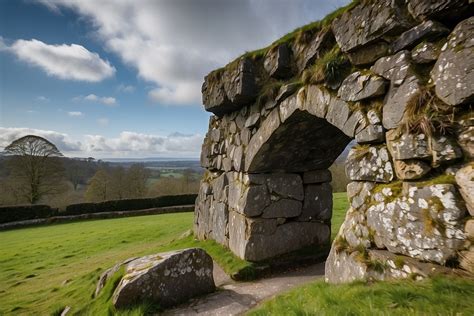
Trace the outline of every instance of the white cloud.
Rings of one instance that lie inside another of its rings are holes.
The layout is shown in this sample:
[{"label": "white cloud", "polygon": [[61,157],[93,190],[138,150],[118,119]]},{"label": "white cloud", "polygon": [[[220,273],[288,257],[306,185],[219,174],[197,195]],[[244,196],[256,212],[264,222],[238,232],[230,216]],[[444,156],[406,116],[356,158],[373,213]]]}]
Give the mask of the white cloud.
[{"label": "white cloud", "polygon": [[36,99],[38,101],[45,102],[49,102],[50,100],[50,99],[44,96],[37,96]]},{"label": "white cloud", "polygon": [[29,128],[8,128],[0,127],[0,149],[2,149],[10,144],[15,140],[24,136],[29,135],[35,135],[40,136],[48,140],[57,146],[60,151],[65,152],[77,152],[82,150],[82,146],[81,142],[72,140],[67,134],[61,133],[55,131],[35,129]]},{"label": "white cloud", "polygon": [[102,156],[120,156],[124,157],[133,156],[143,157],[148,156],[153,156],[198,157],[201,147],[203,136],[198,134],[192,135],[185,135],[177,133],[167,136],[163,136],[124,131],[116,138],[109,138],[99,135],[86,135],[84,143],[85,144],[84,151],[91,153],[97,153]]},{"label": "white cloud", "polygon": [[74,44],[50,45],[36,39],[28,40],[19,39],[6,49],[16,55],[18,59],[29,64],[40,68],[49,75],[65,80],[72,80],[94,82],[98,82],[114,75],[116,69],[107,61],[105,61],[96,53],[91,52],[81,45]]},{"label": "white cloud", "polygon": [[97,122],[99,125],[104,127],[109,125],[109,119],[107,118],[99,118],[97,121]]},{"label": "white cloud", "polygon": [[91,102],[95,102],[103,104],[109,106],[113,106],[117,105],[117,100],[113,97],[101,97],[94,94],[90,94],[86,96],[77,96],[72,99],[73,101],[77,102],[83,100]]},{"label": "white cloud", "polygon": [[121,84],[117,87],[117,90],[120,92],[131,93],[135,91],[135,87],[131,85],[127,85]]},{"label": "white cloud", "polygon": [[115,53],[127,64],[135,68],[139,76],[155,85],[149,93],[150,99],[165,104],[201,104],[200,89],[204,76],[213,69],[222,66],[247,50],[253,50],[268,45],[274,40],[297,27],[320,18],[329,12],[348,2],[347,0],[295,0],[291,1],[261,0],[183,0],[177,1],[155,0],[103,0],[99,1],[89,0],[37,0],[54,10],[71,9],[88,20],[99,38],[106,48]]},{"label": "white cloud", "polygon": [[110,138],[100,135],[85,135],[81,141],[74,140],[66,134],[54,131],[26,128],[12,128],[0,127],[0,150],[1,150],[15,140],[26,135],[37,135],[45,138],[52,142],[65,154],[70,154],[82,156],[93,156],[98,158],[111,157],[191,157],[198,158],[201,147],[203,136],[198,134],[187,135],[179,133],[175,133],[165,136],[124,131],[114,138]]},{"label": "white cloud", "polygon": [[82,112],[78,111],[72,111],[68,112],[68,115],[72,117],[82,117],[85,115]]}]

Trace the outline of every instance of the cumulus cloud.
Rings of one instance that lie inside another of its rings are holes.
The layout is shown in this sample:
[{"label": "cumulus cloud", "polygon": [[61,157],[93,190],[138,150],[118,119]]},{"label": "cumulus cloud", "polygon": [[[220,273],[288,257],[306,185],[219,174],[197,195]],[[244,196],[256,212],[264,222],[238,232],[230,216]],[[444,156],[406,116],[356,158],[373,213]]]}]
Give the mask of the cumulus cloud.
[{"label": "cumulus cloud", "polygon": [[12,128],[0,127],[0,150],[1,150],[10,144],[15,140],[24,136],[29,135],[35,135],[40,136],[48,140],[56,145],[60,151],[64,152],[77,152],[82,150],[82,146],[81,142],[71,139],[67,134],[56,132],[56,131],[27,128]]},{"label": "cumulus cloud", "polygon": [[150,157],[154,156],[167,157],[188,157],[195,158],[199,157],[200,147],[204,136],[197,134],[192,134],[188,135],[179,133],[174,133],[167,136],[139,133],[128,131],[123,131],[116,137],[107,137],[100,135],[85,135],[80,141],[72,139],[69,135],[55,131],[26,128],[16,128],[0,127],[0,152],[5,147],[18,138],[28,135],[37,135],[46,138],[57,146],[62,153],[66,154],[77,155],[86,157],[91,156],[99,158],[110,157]]},{"label": "cumulus cloud", "polygon": [[[97,53],[91,52],[81,45],[74,44],[50,45],[36,39],[28,40],[19,39],[5,49],[16,55],[18,59],[33,66],[38,67],[44,71],[49,75],[65,80],[71,80],[93,82],[98,82],[114,75],[116,70],[109,62],[102,59]],[[0,45],[6,46],[4,43]]]},{"label": "cumulus cloud", "polygon": [[72,100],[78,102],[76,101],[80,101],[84,100],[87,101],[100,103],[109,106],[113,106],[117,105],[117,102],[115,98],[113,97],[101,97],[94,94],[90,94],[86,96],[78,96],[73,98]]},{"label": "cumulus cloud", "polygon": [[320,18],[329,12],[348,2],[348,0],[296,0],[292,1],[276,0],[186,0],[178,1],[156,0],[103,0],[99,1],[89,0],[37,0],[56,12],[64,8],[70,9],[89,20],[97,35],[108,49],[118,55],[124,62],[137,70],[140,77],[156,85],[149,93],[150,99],[163,104],[201,104],[200,89],[204,76],[213,69],[222,66],[245,51],[252,50],[268,45],[274,40],[297,27]]},{"label": "cumulus cloud", "polygon": [[103,156],[109,155],[122,156],[126,157],[131,156],[161,156],[198,157],[203,137],[204,136],[198,134],[192,135],[185,135],[177,133],[165,136],[154,135],[125,131],[115,138],[109,138],[99,135],[86,135],[84,143],[85,145],[84,151],[92,153],[98,153]]},{"label": "cumulus cloud", "polygon": [[117,87],[117,90],[120,92],[131,93],[135,91],[135,87],[131,85],[127,85],[121,84]]},{"label": "cumulus cloud", "polygon": [[68,112],[68,115],[72,117],[82,117],[85,115],[82,112],[78,111],[72,111]]}]

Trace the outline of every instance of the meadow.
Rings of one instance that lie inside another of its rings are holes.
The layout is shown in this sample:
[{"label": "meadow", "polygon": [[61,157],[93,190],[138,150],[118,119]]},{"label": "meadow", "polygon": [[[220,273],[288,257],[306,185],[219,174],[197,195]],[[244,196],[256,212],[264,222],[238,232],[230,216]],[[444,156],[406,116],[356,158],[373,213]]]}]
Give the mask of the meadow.
[{"label": "meadow", "polygon": [[[98,276],[106,269],[127,258],[188,247],[202,247],[230,274],[251,269],[253,265],[236,257],[223,247],[212,241],[201,242],[194,239],[191,232],[194,213],[182,213],[78,222],[29,228],[0,232],[1,247],[0,252],[0,315],[57,315],[66,306],[72,306],[71,314],[99,315],[116,313],[110,306],[111,287],[104,289],[102,297],[92,298]],[[375,312],[387,307],[410,309],[425,304],[431,304],[420,310],[432,311],[441,306],[451,306],[451,310],[457,310],[472,301],[474,290],[472,282],[459,280],[449,281],[441,279],[425,282],[394,283],[390,288],[384,283],[331,286],[321,281],[296,289],[265,304],[254,313],[258,315],[277,314],[311,314],[319,310],[345,313],[354,307],[353,311],[367,311],[364,306]],[[347,208],[347,200],[344,193],[335,193],[332,227],[333,239],[342,222]],[[145,307],[141,306],[124,314],[138,315],[143,313]]]}]

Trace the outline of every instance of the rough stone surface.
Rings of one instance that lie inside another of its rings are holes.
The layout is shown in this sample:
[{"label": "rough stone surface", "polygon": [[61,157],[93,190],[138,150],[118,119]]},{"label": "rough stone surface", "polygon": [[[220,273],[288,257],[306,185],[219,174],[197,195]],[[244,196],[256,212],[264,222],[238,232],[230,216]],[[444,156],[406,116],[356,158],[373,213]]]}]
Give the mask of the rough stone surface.
[{"label": "rough stone surface", "polygon": [[459,190],[466,204],[466,206],[471,216],[474,216],[474,164],[470,163],[457,171],[455,176],[456,182],[459,188]]},{"label": "rough stone surface", "polygon": [[[397,255],[385,250],[368,250],[367,259],[359,259],[365,256],[357,251],[353,252],[349,252],[344,250],[337,252],[333,246],[326,262],[325,273],[325,278],[326,282],[334,284],[347,283],[357,281],[389,280],[398,279],[403,279],[414,276],[418,280],[440,274],[452,274],[453,270],[445,267],[430,263],[421,262],[409,257]],[[464,274],[458,269],[457,274]]]},{"label": "rough stone surface", "polygon": [[[358,2],[336,13],[329,28],[325,20],[319,27],[305,27],[268,48],[265,53],[247,54],[248,58],[240,58],[208,76],[203,91],[206,108],[218,108],[209,121],[209,130],[202,145],[201,164],[206,169],[196,202],[194,228],[198,239],[214,239],[242,258],[259,261],[308,245],[323,246],[327,241],[331,216],[331,177],[327,170],[354,138],[358,144],[350,150],[346,162],[346,171],[351,181],[347,188],[350,207],[333,247],[332,273],[340,281],[357,279],[409,277],[419,261],[431,262],[427,266],[436,270],[452,260],[467,267],[465,258],[471,255],[472,240],[464,225],[467,214],[463,197],[468,201],[472,190],[469,176],[463,175],[455,187],[452,183],[457,172],[461,175],[464,166],[471,164],[474,153],[474,120],[472,116],[472,14],[467,0],[418,1],[384,0]],[[391,256],[406,255],[413,265],[398,267]],[[338,86],[327,84],[337,75]],[[345,73],[354,65],[358,68],[350,75]],[[384,249],[385,255],[376,249]]]},{"label": "rough stone surface", "polygon": [[359,71],[357,71],[348,76],[342,83],[340,89],[339,87],[338,95],[342,100],[347,101],[358,101],[369,98],[385,94],[386,84],[387,82],[382,78],[376,75],[369,74],[364,74]]},{"label": "rough stone surface", "polygon": [[441,45],[440,45],[436,43],[428,42],[424,42],[412,49],[411,59],[412,57],[413,62],[420,64],[424,64],[433,62],[437,60],[441,52],[441,48],[443,44]]},{"label": "rough stone surface", "polygon": [[398,127],[403,117],[408,104],[414,100],[419,94],[421,90],[421,86],[419,81],[416,77],[412,77],[407,79],[398,87],[391,85],[385,103],[383,107],[383,125],[386,129],[390,129]]},{"label": "rough stone surface", "polygon": [[431,77],[435,85],[436,94],[441,100],[450,105],[458,105],[468,103],[474,100],[474,16],[459,23],[449,36],[448,41],[442,48],[441,53],[432,71]]},{"label": "rough stone surface", "polygon": [[346,174],[350,180],[382,182],[386,183],[391,181],[393,178],[393,169],[389,154],[385,146],[373,147],[359,148],[354,147],[350,151],[346,161]]},{"label": "rough stone surface", "polygon": [[331,172],[329,170],[325,169],[323,170],[316,170],[308,171],[303,174],[303,183],[306,184],[318,183],[327,182],[331,182],[332,178]]},{"label": "rough stone surface", "polygon": [[367,226],[375,231],[375,244],[381,248],[386,247],[390,252],[403,254],[418,259],[443,264],[449,259],[455,256],[458,249],[462,248],[465,238],[460,220],[466,215],[464,205],[456,198],[457,191],[453,184],[437,184],[423,187],[409,186],[401,196],[397,197],[395,192],[389,187],[374,195],[373,204],[367,210]]},{"label": "rough stone surface", "polygon": [[291,63],[290,56],[291,52],[286,44],[282,44],[277,46],[273,49],[268,52],[265,57],[264,66],[265,70],[268,72],[270,76],[277,78],[285,78],[291,75]]},{"label": "rough stone surface", "polygon": [[435,21],[428,20],[422,23],[403,33],[399,36],[397,40],[392,43],[392,51],[397,52],[403,49],[410,49],[423,40],[432,40],[448,34],[450,30],[440,23]]},{"label": "rough stone surface", "polygon": [[386,0],[374,2],[366,3],[361,3],[351,10],[346,12],[332,23],[332,29],[339,45],[344,52],[349,52],[381,39],[384,35],[394,35],[402,32],[412,26],[411,22],[405,11],[400,5],[399,1],[391,1]]},{"label": "rough stone surface", "polygon": [[215,290],[215,286],[212,273],[213,269],[213,263],[212,259],[204,250],[197,248],[193,248],[178,251],[147,256],[130,261],[125,268],[125,273],[113,294],[113,303],[116,308],[123,308],[131,306],[135,304],[147,302],[154,302],[163,307],[170,306],[183,302],[193,297],[209,293]]},{"label": "rough stone surface", "polygon": [[395,173],[398,178],[402,180],[413,180],[422,178],[425,175],[431,170],[431,167],[426,163],[420,160],[395,160],[394,165]]},{"label": "rough stone surface", "polygon": [[469,10],[468,7],[468,0],[410,0],[408,2],[408,9],[414,18],[422,20],[432,18],[439,19],[452,18],[453,16],[462,17],[463,15],[462,13]]}]

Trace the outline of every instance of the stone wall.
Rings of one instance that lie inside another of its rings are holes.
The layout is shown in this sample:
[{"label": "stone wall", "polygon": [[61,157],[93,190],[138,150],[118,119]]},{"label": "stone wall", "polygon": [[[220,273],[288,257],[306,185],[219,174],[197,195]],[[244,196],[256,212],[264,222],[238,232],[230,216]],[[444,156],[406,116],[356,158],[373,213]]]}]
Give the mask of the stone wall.
[{"label": "stone wall", "polygon": [[213,113],[202,148],[201,163],[206,170],[195,207],[195,232],[199,239],[213,239],[229,248],[241,258],[253,261],[263,260],[307,246],[329,244],[332,206],[331,174],[327,169],[353,139],[356,143],[346,158],[346,175],[352,182],[346,188],[350,206],[343,225],[333,243],[326,267],[326,280],[332,283],[371,278],[382,279],[413,276],[424,277],[436,271],[445,272],[452,266],[474,273],[474,115],[472,109],[474,98],[474,5],[462,0],[424,1],[417,0],[399,1],[357,1],[320,22],[301,29],[259,51],[248,53],[206,77],[202,90],[205,109]]}]

